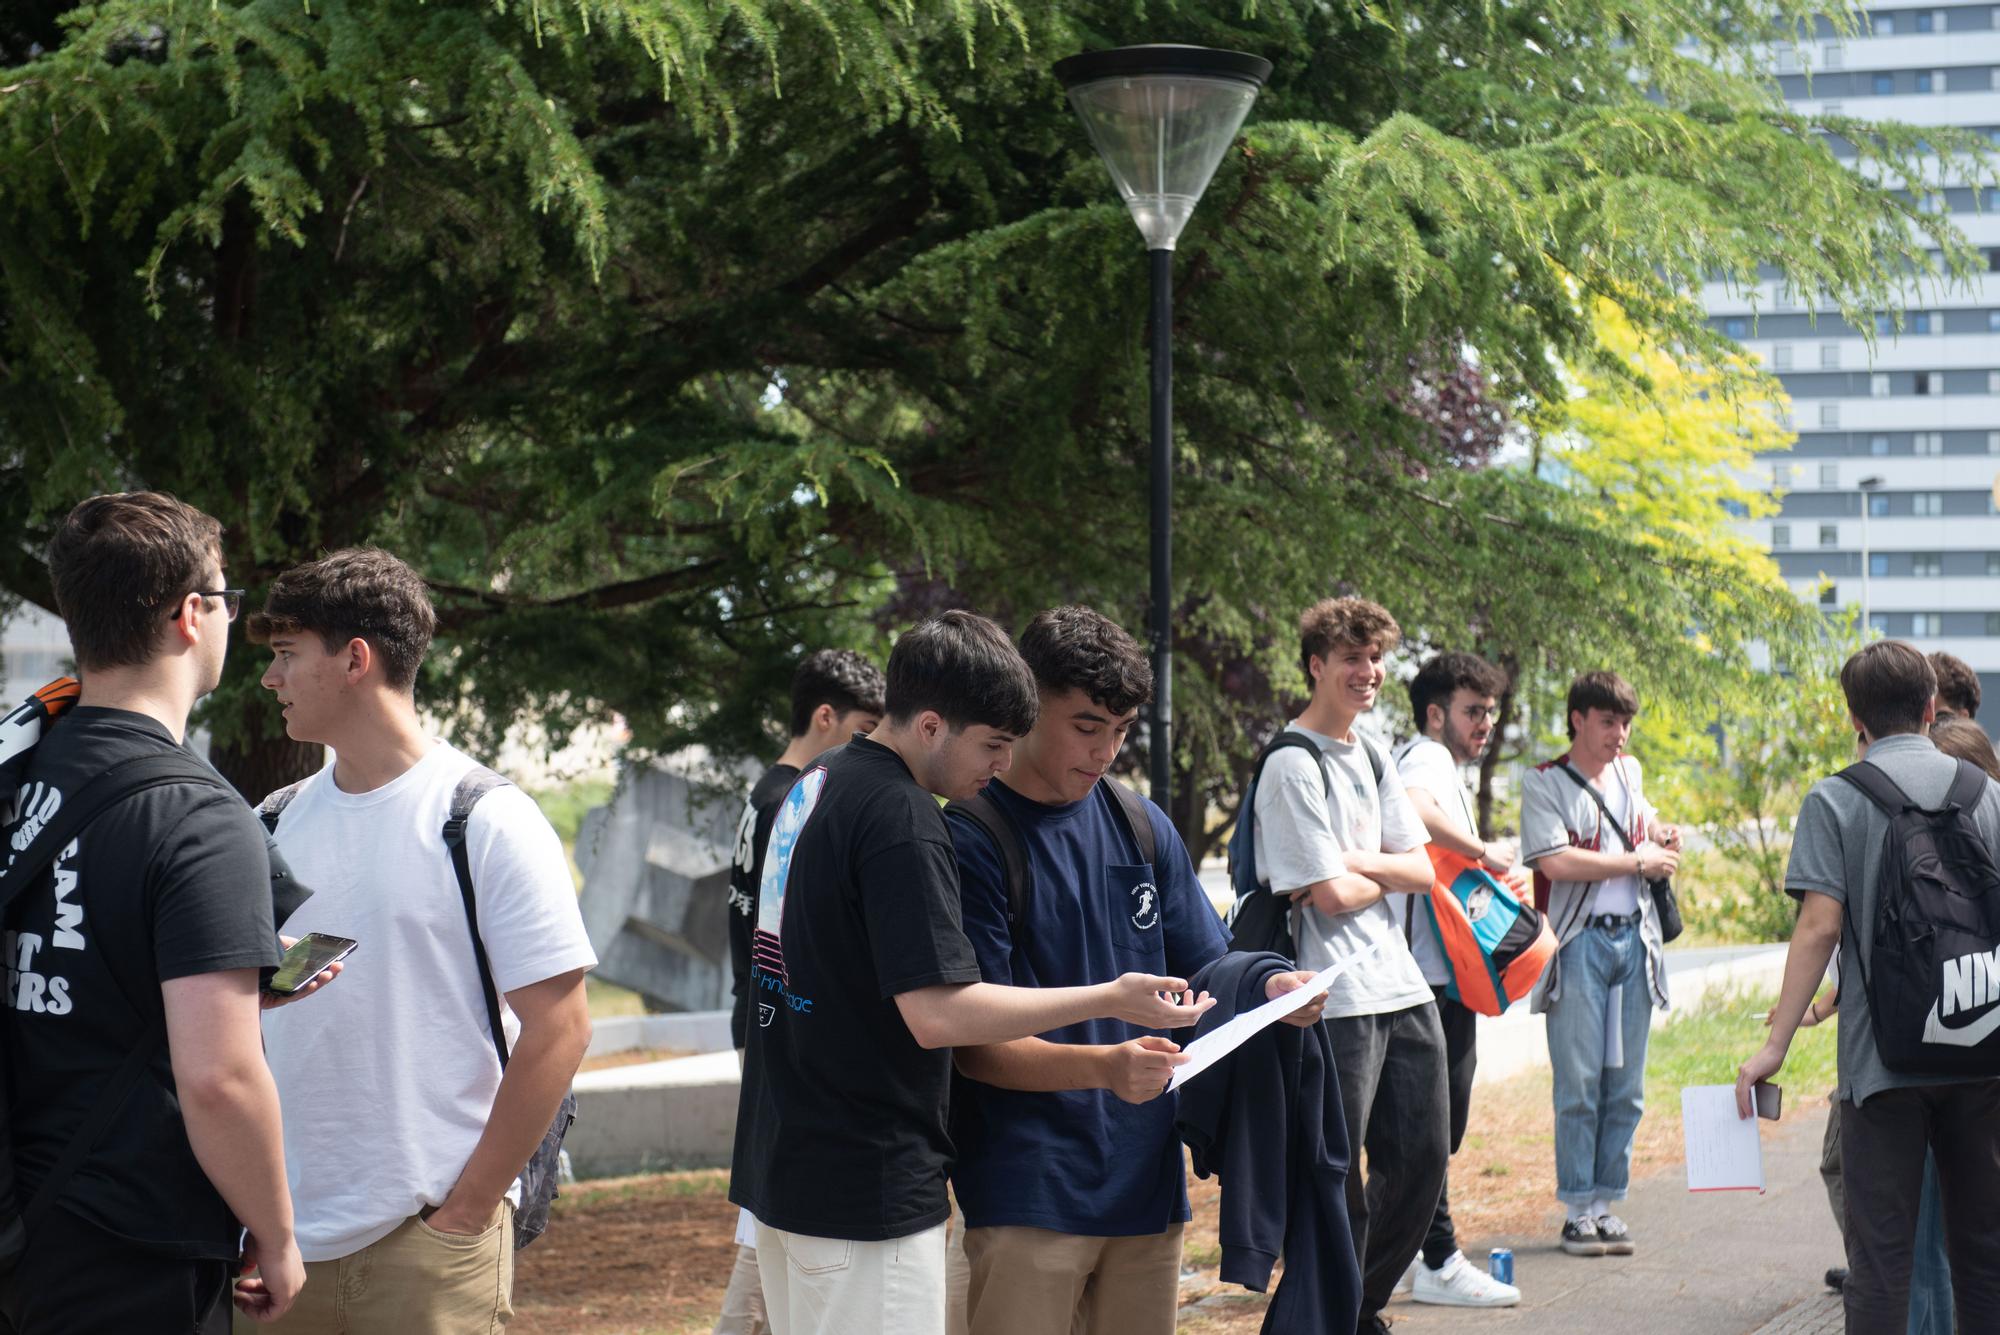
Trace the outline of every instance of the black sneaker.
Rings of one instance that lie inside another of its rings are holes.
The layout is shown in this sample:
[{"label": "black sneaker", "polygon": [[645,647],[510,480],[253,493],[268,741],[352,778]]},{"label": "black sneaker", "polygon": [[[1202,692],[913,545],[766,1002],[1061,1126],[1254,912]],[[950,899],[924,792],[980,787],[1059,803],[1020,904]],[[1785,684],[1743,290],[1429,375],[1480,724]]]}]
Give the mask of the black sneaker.
[{"label": "black sneaker", "polygon": [[1379,1313],[1362,1321],[1356,1335],[1390,1335],[1391,1327],[1391,1320]]},{"label": "black sneaker", "polygon": [[1827,1288],[1836,1292],[1842,1292],[1849,1273],[1848,1267],[1834,1267],[1827,1270],[1824,1276],[1824,1281]]},{"label": "black sneaker", "polygon": [[1599,1234],[1597,1221],[1587,1216],[1566,1221],[1561,1232],[1561,1246],[1563,1251],[1573,1256],[1604,1256],[1607,1251],[1607,1246]]},{"label": "black sneaker", "polygon": [[1625,1223],[1616,1215],[1606,1214],[1595,1217],[1595,1222],[1598,1235],[1603,1242],[1606,1254],[1615,1255],[1633,1255],[1635,1251],[1633,1239]]}]

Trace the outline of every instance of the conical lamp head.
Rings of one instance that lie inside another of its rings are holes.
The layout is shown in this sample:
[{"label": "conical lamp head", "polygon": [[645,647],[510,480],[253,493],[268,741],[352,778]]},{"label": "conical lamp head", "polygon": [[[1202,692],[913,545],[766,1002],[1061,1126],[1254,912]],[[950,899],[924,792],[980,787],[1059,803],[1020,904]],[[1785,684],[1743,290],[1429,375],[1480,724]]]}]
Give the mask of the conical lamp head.
[{"label": "conical lamp head", "polygon": [[1056,72],[1150,249],[1172,249],[1226,151],[1235,138],[1271,66],[1256,56],[1194,47],[1158,45],[1088,53],[1057,62]]}]

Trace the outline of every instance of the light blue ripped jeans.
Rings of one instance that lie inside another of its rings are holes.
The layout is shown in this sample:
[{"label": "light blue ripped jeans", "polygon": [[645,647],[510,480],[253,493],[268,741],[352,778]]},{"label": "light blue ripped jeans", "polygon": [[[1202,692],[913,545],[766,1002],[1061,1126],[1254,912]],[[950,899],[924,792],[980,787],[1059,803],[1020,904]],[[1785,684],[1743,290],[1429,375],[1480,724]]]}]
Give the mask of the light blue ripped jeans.
[{"label": "light blue ripped jeans", "polygon": [[1561,996],[1547,1011],[1547,1036],[1553,1075],[1558,1200],[1573,1206],[1625,1198],[1629,1184],[1632,1141],[1644,1109],[1644,1070],[1653,1001],[1646,973],[1646,950],[1638,923],[1587,927],[1560,950]]}]

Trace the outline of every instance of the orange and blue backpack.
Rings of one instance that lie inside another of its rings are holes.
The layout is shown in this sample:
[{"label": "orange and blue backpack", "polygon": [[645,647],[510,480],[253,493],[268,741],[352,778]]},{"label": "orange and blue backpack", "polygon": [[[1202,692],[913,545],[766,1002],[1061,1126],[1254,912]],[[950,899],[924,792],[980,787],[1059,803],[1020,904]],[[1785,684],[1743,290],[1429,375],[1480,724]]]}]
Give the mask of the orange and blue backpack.
[{"label": "orange and blue backpack", "polygon": [[1432,933],[1453,977],[1445,989],[1451,999],[1477,1013],[1496,1016],[1530,993],[1556,952],[1558,942],[1544,915],[1473,859],[1432,844],[1428,846],[1436,877],[1429,895],[1412,900],[1411,929],[1420,923]]}]

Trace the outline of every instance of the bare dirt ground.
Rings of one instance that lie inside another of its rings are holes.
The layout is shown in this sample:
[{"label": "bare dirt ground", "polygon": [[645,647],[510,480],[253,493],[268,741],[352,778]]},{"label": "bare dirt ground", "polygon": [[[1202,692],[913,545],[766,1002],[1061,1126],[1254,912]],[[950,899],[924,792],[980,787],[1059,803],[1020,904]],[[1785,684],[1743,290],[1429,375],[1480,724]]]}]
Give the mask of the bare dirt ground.
[{"label": "bare dirt ground", "polygon": [[[652,1175],[587,1183],[564,1193],[546,1237],[518,1258],[514,1331],[533,1335],[707,1335],[732,1267],[735,1208],[725,1200],[726,1175],[718,1171]],[[1545,1070],[1481,1088],[1474,1097],[1471,1128],[1452,1166],[1451,1205],[1467,1255],[1482,1257],[1487,1236],[1560,1227],[1561,1210],[1555,1205],[1549,1079]],[[1220,1285],[1213,1277],[1220,1258],[1215,1229],[1219,1188],[1215,1182],[1191,1181],[1194,1218],[1186,1238],[1186,1261],[1203,1276],[1184,1285],[1182,1335],[1247,1335],[1261,1324],[1265,1299]],[[1672,1108],[1655,1106],[1641,1124],[1634,1153],[1634,1176],[1651,1174],[1681,1162],[1677,1100]]]}]

